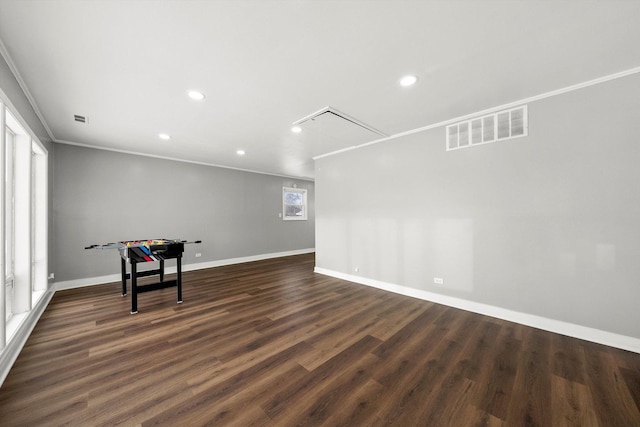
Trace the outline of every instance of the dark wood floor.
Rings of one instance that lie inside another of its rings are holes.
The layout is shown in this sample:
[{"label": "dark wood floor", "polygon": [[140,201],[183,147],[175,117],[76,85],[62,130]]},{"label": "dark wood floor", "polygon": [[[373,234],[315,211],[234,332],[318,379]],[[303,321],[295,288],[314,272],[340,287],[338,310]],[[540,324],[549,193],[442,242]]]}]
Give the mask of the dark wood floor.
[{"label": "dark wood floor", "polygon": [[303,425],[352,426],[396,425],[401,426],[640,426],[640,354],[627,352],[491,318],[342,281],[313,273],[314,255],[303,255],[184,273],[184,304],[175,305],[175,288],[139,295],[139,315],[129,315],[130,299],[120,297],[118,283],[57,292],[0,390],[0,426],[111,425],[144,425],[288,426]]}]

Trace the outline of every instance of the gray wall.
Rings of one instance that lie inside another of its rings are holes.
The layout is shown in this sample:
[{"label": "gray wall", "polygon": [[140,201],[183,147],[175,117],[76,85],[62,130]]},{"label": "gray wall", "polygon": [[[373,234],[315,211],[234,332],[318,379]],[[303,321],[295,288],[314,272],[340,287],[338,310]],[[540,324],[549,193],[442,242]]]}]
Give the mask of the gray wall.
[{"label": "gray wall", "polygon": [[0,54],[0,88],[5,93],[19,113],[47,150],[51,149],[50,139],[42,123],[36,114],[15,77],[14,76],[4,58]]},{"label": "gray wall", "polygon": [[[320,268],[441,294],[633,337],[640,338],[640,119],[640,78],[637,74],[529,104],[529,136],[446,153],[444,127],[429,130],[316,161],[316,264]],[[444,285],[434,285],[433,277],[444,277]]]},{"label": "gray wall", "polygon": [[[314,182],[307,181],[112,152],[66,145],[56,144],[54,202],[55,273],[57,281],[75,280],[119,273],[119,259],[116,251],[90,251],[82,249],[87,245],[134,239],[160,238],[202,240],[202,245],[189,245],[185,248],[184,265],[314,248]],[[283,221],[278,215],[282,209],[282,187],[294,185],[308,189],[309,217],[308,221]],[[195,251],[203,253],[201,258],[195,258]]]}]

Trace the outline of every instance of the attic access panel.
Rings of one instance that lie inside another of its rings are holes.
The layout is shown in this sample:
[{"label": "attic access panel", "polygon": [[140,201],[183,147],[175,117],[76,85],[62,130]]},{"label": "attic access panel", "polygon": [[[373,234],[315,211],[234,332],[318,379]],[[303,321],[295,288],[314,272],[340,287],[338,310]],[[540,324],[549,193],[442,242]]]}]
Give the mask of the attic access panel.
[{"label": "attic access panel", "polygon": [[312,114],[293,123],[293,125],[299,126],[302,130],[301,139],[311,147],[312,157],[318,156],[366,143],[382,138],[387,137],[388,135],[354,118],[331,107],[326,107]]}]

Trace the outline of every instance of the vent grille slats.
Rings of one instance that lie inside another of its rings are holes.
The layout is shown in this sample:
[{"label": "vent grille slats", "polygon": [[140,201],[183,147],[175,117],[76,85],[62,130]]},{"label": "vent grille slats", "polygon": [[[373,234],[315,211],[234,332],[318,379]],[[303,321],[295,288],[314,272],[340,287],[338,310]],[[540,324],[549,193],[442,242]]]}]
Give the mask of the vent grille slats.
[{"label": "vent grille slats", "polygon": [[465,123],[460,123],[458,128],[459,134],[459,139],[458,144],[459,148],[461,148],[469,145],[469,138],[468,129],[469,125],[468,122],[463,122]]},{"label": "vent grille slats", "polygon": [[528,132],[527,105],[512,109],[501,111],[488,115],[471,119],[447,126],[447,151],[498,141],[519,137],[526,136]]},{"label": "vent grille slats", "polygon": [[509,113],[508,112],[504,113],[500,113],[497,115],[498,129],[498,139],[502,139],[506,138],[510,136],[510,128]]},{"label": "vent grille slats", "polygon": [[522,110],[511,110],[511,137],[520,136],[524,134],[524,116]]},{"label": "vent grille slats", "polygon": [[477,144],[483,142],[482,121],[481,119],[476,119],[471,121],[472,133],[472,144]]},{"label": "vent grille slats", "polygon": [[494,140],[495,139],[494,122],[494,116],[488,116],[482,119],[483,123],[483,142],[490,142]]}]

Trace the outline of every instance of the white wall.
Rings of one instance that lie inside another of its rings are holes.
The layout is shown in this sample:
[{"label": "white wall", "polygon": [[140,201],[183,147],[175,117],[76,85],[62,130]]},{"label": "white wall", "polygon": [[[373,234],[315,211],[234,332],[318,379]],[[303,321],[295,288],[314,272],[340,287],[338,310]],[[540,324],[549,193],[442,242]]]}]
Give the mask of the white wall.
[{"label": "white wall", "polygon": [[[450,152],[446,152],[444,126],[316,160],[316,258],[318,272],[346,276],[364,283],[382,283],[384,287],[416,291],[509,312],[531,315],[530,319],[539,318],[639,339],[640,331],[640,119],[640,75],[636,74],[529,103],[529,136]],[[434,284],[434,277],[444,278],[444,285]]]}]

